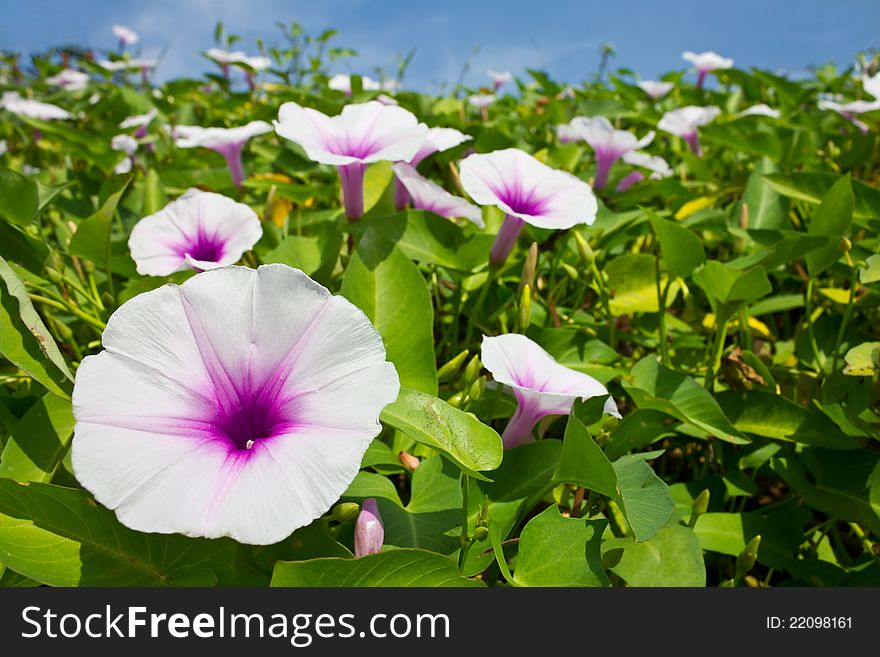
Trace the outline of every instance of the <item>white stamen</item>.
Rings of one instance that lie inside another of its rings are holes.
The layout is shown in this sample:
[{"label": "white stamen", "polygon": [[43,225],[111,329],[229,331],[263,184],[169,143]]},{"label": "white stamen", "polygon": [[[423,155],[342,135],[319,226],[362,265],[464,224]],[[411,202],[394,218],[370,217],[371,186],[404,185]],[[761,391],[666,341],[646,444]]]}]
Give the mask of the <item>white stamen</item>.
[{"label": "white stamen", "polygon": [[248,440],[246,443],[246,449],[249,450],[253,447],[254,443],[254,440]]}]

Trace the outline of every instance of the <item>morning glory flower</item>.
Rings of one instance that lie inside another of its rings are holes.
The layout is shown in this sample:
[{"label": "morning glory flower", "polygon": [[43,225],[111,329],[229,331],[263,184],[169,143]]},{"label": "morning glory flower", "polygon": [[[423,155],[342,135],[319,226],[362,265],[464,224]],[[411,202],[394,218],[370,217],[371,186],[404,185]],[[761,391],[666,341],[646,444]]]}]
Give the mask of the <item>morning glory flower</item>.
[{"label": "morning glory flower", "polygon": [[514,78],[512,73],[509,71],[497,71],[490,69],[486,72],[493,82],[493,86],[496,92],[502,86],[506,83],[512,82]]},{"label": "morning glory flower", "polygon": [[633,133],[615,129],[608,119],[601,116],[591,118],[577,117],[571,121],[570,126],[580,137],[590,145],[596,155],[596,171],[593,188],[601,190],[605,187],[610,170],[614,163],[624,155],[643,148],[651,143],[655,135],[653,131],[646,134],[642,139],[638,139]]},{"label": "morning glory flower", "polygon": [[139,139],[144,137],[147,133],[147,129],[149,125],[158,115],[158,110],[154,108],[145,114],[132,116],[125,119],[117,126],[121,129],[137,128],[134,136]]},{"label": "morning glory flower", "polygon": [[776,119],[780,118],[781,115],[779,110],[772,108],[764,103],[758,103],[760,104],[753,105],[743,110],[737,114],[737,117],[754,116],[763,116]]},{"label": "morning glory flower", "polygon": [[859,114],[880,109],[880,99],[874,101],[858,100],[845,103],[841,103],[828,99],[820,99],[818,102],[819,109],[835,111],[849,121],[855,126],[864,134],[868,134],[869,126],[860,120],[856,118]]},{"label": "morning glory flower", "polygon": [[73,115],[69,112],[55,105],[21,97],[19,93],[14,91],[3,92],[2,98],[0,98],[0,106],[14,114],[46,121],[53,120],[61,120],[72,119]]},{"label": "morning glory flower", "polygon": [[339,115],[330,117],[312,108],[305,108],[293,102],[284,103],[279,110],[279,118],[274,123],[276,132],[281,136],[300,145],[310,159],[320,163],[336,166],[340,176],[346,215],[351,221],[363,215],[363,188],[364,172],[367,164],[380,161],[409,161],[416,155],[424,143],[428,130],[412,113],[398,106],[383,105],[375,100],[364,103],[346,105]]},{"label": "morning glory flower", "polygon": [[375,498],[368,498],[363,500],[360,512],[355,522],[354,535],[354,550],[355,558],[377,553],[381,550],[384,540],[384,526]]},{"label": "morning glory flower", "polygon": [[114,169],[114,173],[123,174],[130,172],[133,166],[134,160],[133,156],[138,147],[138,143],[136,139],[127,134],[121,134],[114,136],[111,140],[111,149],[115,151],[121,151],[126,153],[127,157],[118,163]]},{"label": "morning glory flower", "polygon": [[703,107],[697,106],[688,106],[667,112],[663,115],[658,123],[658,129],[680,137],[685,140],[696,155],[701,156],[702,152],[697,131],[699,127],[707,124],[720,114],[721,110],[714,106]]},{"label": "morning glory flower", "polygon": [[242,160],[242,152],[245,145],[252,137],[264,134],[272,131],[271,125],[264,121],[253,121],[245,125],[233,128],[223,128],[219,127],[207,128],[195,126],[176,126],[173,132],[178,148],[193,148],[200,147],[213,150],[223,156],[227,163],[233,182],[237,188],[241,188],[241,184],[245,177]]},{"label": "morning glory flower", "polygon": [[71,463],[77,480],[128,527],[139,531],[213,538],[228,536],[245,544],[275,544],[326,512],[356,477],[365,449],[381,429],[379,413],[398,396],[399,382],[394,366],[386,360],[382,339],[363,312],[341,296],[335,296],[297,269],[275,264],[257,268],[227,267],[201,273],[179,285],[166,285],[128,300],[111,316],[102,338],[104,351],[82,359],[73,391],[74,434]]},{"label": "morning glory flower", "polygon": [[[361,76],[361,83],[363,91],[380,91],[393,92],[397,90],[399,85],[395,80],[388,79],[381,81],[374,80],[368,76]],[[351,80],[351,76],[347,74],[335,74],[328,82],[328,87],[333,90],[340,91],[350,96],[352,92]]]},{"label": "morning glory flower", "polygon": [[[608,394],[608,389],[594,378],[561,365],[539,345],[524,335],[516,334],[505,334],[495,337],[483,336],[481,348],[481,361],[497,382],[510,387],[517,400],[517,408],[502,435],[505,450],[528,442],[531,438],[531,432],[540,419],[548,415],[568,415],[576,398],[585,399]],[[604,406],[604,412],[618,418],[622,417],[612,397],[608,397]]]},{"label": "morning glory flower", "polygon": [[125,26],[117,24],[112,26],[112,31],[119,41],[119,45],[120,49],[124,49],[128,45],[136,44],[139,40],[138,34],[131,29]]},{"label": "morning glory flower", "polygon": [[871,77],[866,76],[862,78],[863,88],[865,92],[877,99],[880,99],[880,73],[877,73]]},{"label": "morning glory flower", "polygon": [[258,56],[247,56],[242,53],[231,62],[243,69],[244,69],[247,83],[250,90],[253,91],[256,86],[255,74],[270,67],[272,62],[268,57]]},{"label": "morning glory flower", "polygon": [[636,83],[651,99],[658,100],[664,97],[676,86],[671,82],[667,82],[650,80],[642,80]]},{"label": "morning glory flower", "polygon": [[504,263],[525,223],[541,228],[566,229],[578,224],[592,224],[597,214],[597,202],[589,185],[571,174],[547,166],[522,150],[511,148],[484,154],[471,154],[460,163],[460,177],[463,188],[477,204],[495,206],[506,214],[490,253],[490,265],[497,267]]},{"label": "morning glory flower", "polygon": [[[629,164],[647,169],[651,171],[650,178],[656,180],[671,176],[673,172],[667,161],[663,158],[659,156],[653,156],[647,153],[635,151],[625,154],[622,158],[625,163]],[[616,191],[620,192],[624,191],[633,185],[644,180],[645,176],[638,170],[632,172],[623,178],[618,184]]]},{"label": "morning glory flower", "polygon": [[682,54],[682,58],[695,66],[698,76],[696,87],[698,89],[702,88],[706,75],[710,72],[721,69],[727,69],[732,67],[734,63],[733,59],[725,58],[712,51],[697,53],[690,51],[686,51]]},{"label": "morning glory flower", "polygon": [[[408,162],[415,168],[426,158],[434,153],[446,151],[472,139],[472,137],[452,128],[433,127],[429,129],[422,145],[416,154]],[[395,180],[394,199],[395,209],[400,210],[405,208],[409,200],[406,190],[399,180]]]},{"label": "morning glory flower", "polygon": [[468,103],[474,107],[483,110],[492,104],[496,101],[496,96],[493,94],[476,94],[468,96]]},{"label": "morning glory flower", "polygon": [[61,71],[56,75],[46,78],[45,82],[50,85],[59,87],[69,91],[77,91],[86,88],[89,82],[89,75],[83,72],[68,68]]},{"label": "morning glory flower", "polygon": [[437,184],[421,176],[412,165],[399,162],[393,166],[396,179],[402,186],[416,209],[426,210],[447,218],[463,217],[482,228],[484,224],[480,208],[468,202],[464,199],[453,195]]},{"label": "morning glory flower", "polygon": [[220,194],[191,189],[158,212],[140,219],[131,232],[128,245],[139,275],[165,276],[178,271],[212,269],[236,263],[262,237],[262,228],[259,218],[250,207]]},{"label": "morning glory flower", "polygon": [[8,151],[8,145],[6,140],[2,139],[1,141],[0,139],[0,156],[1,156],[5,155]]}]

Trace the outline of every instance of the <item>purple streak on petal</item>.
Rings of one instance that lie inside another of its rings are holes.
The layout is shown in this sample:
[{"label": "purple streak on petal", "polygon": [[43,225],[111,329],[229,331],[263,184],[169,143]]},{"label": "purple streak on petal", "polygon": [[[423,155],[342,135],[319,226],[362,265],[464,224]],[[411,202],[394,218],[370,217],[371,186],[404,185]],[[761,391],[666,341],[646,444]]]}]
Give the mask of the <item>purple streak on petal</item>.
[{"label": "purple streak on petal", "polygon": [[424,144],[419,150],[413,158],[408,162],[414,167],[417,167],[423,160],[437,151],[436,147],[428,144]]},{"label": "purple streak on petal", "polygon": [[695,129],[693,132],[682,135],[683,139],[687,142],[693,153],[697,155],[698,157],[702,157],[703,153],[700,143],[697,131]]},{"label": "purple streak on petal", "polygon": [[243,166],[242,157],[242,151],[244,146],[244,142],[237,142],[212,149],[222,155],[226,161],[233,181],[237,189],[241,189],[242,183],[246,177]]},{"label": "purple streak on petal", "polygon": [[364,212],[364,192],[363,188],[365,165],[359,162],[337,167],[339,172],[343,195],[346,216],[351,220],[355,220],[361,217]]},{"label": "purple streak on petal", "polygon": [[509,449],[526,443],[531,440],[531,433],[534,427],[544,414],[540,410],[537,396],[526,395],[518,390],[514,390],[518,403],[516,411],[510,420],[502,435],[504,449]]},{"label": "purple streak on petal", "polygon": [[411,199],[409,194],[402,182],[397,178],[395,176],[394,187],[394,206],[397,211],[401,211],[405,210]]},{"label": "purple streak on petal", "polygon": [[43,135],[42,131],[37,128],[33,128],[32,131],[33,141],[36,142],[40,141],[42,139]]},{"label": "purple streak on petal", "polygon": [[499,266],[505,262],[517,239],[522,229],[525,222],[517,217],[509,215],[506,215],[490,251],[490,265],[494,267]]},{"label": "purple streak on petal", "polygon": [[596,153],[597,162],[596,163],[596,173],[594,179],[593,188],[597,190],[601,190],[605,187],[611,168],[619,156],[616,153],[599,150]]},{"label": "purple streak on petal", "polygon": [[354,538],[354,553],[356,557],[361,557],[379,552],[384,542],[384,528],[380,513],[375,498],[363,499],[361,510],[355,523]]},{"label": "purple streak on petal", "polygon": [[250,91],[253,92],[256,87],[255,76],[252,71],[246,71],[246,80]]},{"label": "purple streak on petal", "polygon": [[134,136],[136,139],[140,139],[144,138],[147,134],[147,125],[140,125],[136,130]]},{"label": "purple streak on petal", "polygon": [[142,84],[145,88],[149,86],[149,68],[145,66],[141,68],[141,76]]},{"label": "purple streak on petal", "polygon": [[618,184],[616,190],[618,192],[622,192],[634,185],[644,180],[645,176],[639,171],[633,171],[622,179]]},{"label": "purple streak on petal", "polygon": [[696,83],[696,89],[702,89],[704,83],[707,75],[708,71],[703,69],[698,69],[698,75]]}]

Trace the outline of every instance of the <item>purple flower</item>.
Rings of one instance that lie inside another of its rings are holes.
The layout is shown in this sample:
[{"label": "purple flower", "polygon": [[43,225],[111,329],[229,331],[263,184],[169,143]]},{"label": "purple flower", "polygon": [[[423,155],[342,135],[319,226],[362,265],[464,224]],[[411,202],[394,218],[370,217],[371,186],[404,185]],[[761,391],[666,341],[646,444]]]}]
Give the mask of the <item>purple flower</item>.
[{"label": "purple flower", "polygon": [[128,244],[138,272],[143,275],[162,276],[189,269],[206,270],[233,264],[261,238],[262,228],[259,218],[249,207],[219,194],[192,189],[156,213],[143,218],[132,229]]},{"label": "purple flower", "polygon": [[377,553],[381,550],[384,540],[384,526],[375,498],[368,498],[363,500],[360,512],[355,523],[354,536],[354,553],[357,558]]},{"label": "purple flower", "polygon": [[175,139],[176,146],[180,148],[192,148],[201,147],[213,150],[223,156],[227,163],[231,176],[236,187],[240,188],[245,176],[242,160],[242,153],[244,146],[250,138],[273,131],[271,126],[266,121],[253,121],[243,126],[232,128],[206,128],[195,126],[176,126],[173,132]]},{"label": "purple flower", "polygon": [[[472,137],[452,128],[435,127],[429,129],[422,145],[418,151],[408,162],[415,168],[427,157],[437,152],[446,151],[472,139]],[[397,179],[395,180],[394,201],[396,210],[403,210],[409,201],[404,185]]]},{"label": "purple flower", "polygon": [[[517,400],[517,409],[503,433],[502,438],[506,449],[520,445],[530,440],[532,430],[540,419],[548,415],[568,415],[576,398],[586,399],[608,394],[607,389],[596,379],[561,365],[540,346],[525,336],[518,334],[506,334],[495,337],[482,337],[481,360],[497,382],[510,387]],[[614,399],[609,396],[604,407],[605,413],[621,418]]]},{"label": "purple flower", "polygon": [[347,105],[339,115],[330,117],[312,108],[305,108],[293,102],[284,103],[279,110],[279,118],[274,122],[276,133],[300,145],[312,160],[337,167],[340,177],[346,214],[351,221],[363,216],[363,181],[366,164],[380,161],[409,161],[416,155],[424,143],[428,130],[412,113],[400,107],[372,101],[364,103]]},{"label": "purple flower", "polygon": [[504,263],[525,223],[541,228],[566,229],[578,224],[592,224],[597,214],[597,202],[589,185],[569,173],[550,168],[520,149],[505,149],[485,154],[473,154],[461,161],[460,172],[462,186],[477,204],[496,206],[506,214],[490,253],[490,265],[497,267]]},{"label": "purple flower", "polygon": [[341,296],[335,296],[300,271],[281,264],[256,268],[228,267],[198,274],[181,285],[166,285],[125,302],[111,317],[102,337],[104,352],[84,358],[77,374],[73,395],[75,426],[72,459],[75,477],[103,505],[113,510],[122,524],[135,530],[212,538],[228,536],[246,544],[274,544],[326,512],[355,478],[367,446],[380,431],[379,412],[398,396],[399,382],[394,366],[386,361],[382,338],[361,311]]},{"label": "purple flower", "polygon": [[666,95],[674,88],[674,84],[670,82],[647,80],[642,80],[636,84],[653,100],[658,100]]},{"label": "purple flower", "polygon": [[449,218],[464,217],[483,229],[484,225],[480,208],[468,202],[464,199],[451,194],[435,183],[421,176],[412,165],[404,163],[396,163],[393,168],[397,179],[403,187],[408,196],[412,201],[415,208],[432,212],[438,215]]},{"label": "purple flower", "polygon": [[690,51],[686,51],[682,53],[682,58],[686,61],[694,65],[698,75],[696,86],[697,89],[701,89],[704,83],[707,74],[715,70],[731,68],[735,62],[731,59],[725,58],[712,51],[697,53]]},{"label": "purple flower", "polygon": [[688,106],[667,112],[663,115],[658,123],[658,129],[683,138],[697,156],[702,156],[702,149],[699,141],[697,129],[701,126],[706,125],[719,115],[721,110],[714,106],[703,107],[697,106]]},{"label": "purple flower", "polygon": [[653,130],[640,139],[630,132],[615,129],[606,117],[598,116],[592,118],[580,117],[573,119],[567,128],[567,132],[588,143],[594,151],[596,158],[596,171],[593,187],[599,190],[603,189],[607,183],[607,178],[614,163],[623,156],[640,149],[651,143],[655,135]]}]

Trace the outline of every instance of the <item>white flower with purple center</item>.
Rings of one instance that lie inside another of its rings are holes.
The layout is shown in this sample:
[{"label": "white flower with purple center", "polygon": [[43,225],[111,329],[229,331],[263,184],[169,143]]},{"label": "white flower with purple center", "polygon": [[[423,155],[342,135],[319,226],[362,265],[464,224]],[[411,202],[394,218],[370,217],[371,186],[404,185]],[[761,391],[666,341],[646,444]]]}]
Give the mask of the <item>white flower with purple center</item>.
[{"label": "white flower with purple center", "polygon": [[14,91],[4,92],[0,101],[0,106],[12,113],[22,116],[46,121],[55,120],[63,120],[72,119],[73,115],[69,112],[55,105],[21,97],[19,93]]},{"label": "white flower with purple center", "polygon": [[596,159],[596,171],[593,187],[599,190],[604,189],[611,169],[614,163],[626,154],[642,149],[652,142],[656,133],[652,131],[646,134],[643,138],[639,139],[631,132],[615,129],[608,119],[600,116],[590,118],[577,117],[572,120],[570,127],[580,138],[588,143],[595,153]]},{"label": "white flower with purple center", "polygon": [[414,208],[432,212],[443,217],[452,218],[462,217],[472,222],[481,228],[484,227],[481,209],[462,198],[453,195],[437,184],[421,176],[412,165],[404,163],[396,163],[393,167],[396,178],[400,183],[411,200]]},{"label": "white flower with purple center", "polygon": [[682,53],[682,59],[694,65],[698,76],[696,84],[696,89],[701,89],[708,73],[718,70],[731,68],[735,62],[732,59],[726,58],[712,51],[708,51],[700,53],[695,53],[691,51],[686,51]]},{"label": "white flower with purple center", "polygon": [[118,174],[124,174],[130,172],[134,163],[134,154],[138,147],[138,143],[136,139],[127,134],[121,134],[114,136],[111,140],[111,149],[115,151],[122,151],[128,156],[119,162],[114,168],[114,172]]},{"label": "white flower with purple center", "polygon": [[525,223],[541,228],[566,229],[579,224],[592,224],[595,220],[598,206],[590,186],[572,174],[549,167],[522,150],[510,148],[485,154],[471,154],[460,163],[460,177],[463,188],[477,204],[499,207],[506,215],[490,252],[490,265],[497,267],[504,263]]},{"label": "white flower with purple center", "polygon": [[496,96],[493,94],[474,94],[469,96],[467,100],[469,105],[483,111],[496,101]]},{"label": "white flower with purple center", "polygon": [[72,397],[76,423],[71,457],[76,478],[103,505],[114,510],[121,523],[138,531],[216,538],[226,535],[246,544],[273,544],[325,513],[356,477],[365,449],[381,429],[378,417],[383,407],[396,399],[400,385],[394,365],[386,361],[382,339],[363,312],[341,296],[335,296],[300,271],[281,264],[257,268],[229,267],[198,274],[181,285],[166,285],[125,302],[111,317],[102,337],[104,352],[82,359]]},{"label": "white flower with purple center", "polygon": [[[446,151],[472,139],[472,137],[452,128],[435,127],[429,129],[422,145],[416,154],[407,162],[415,168],[426,158],[435,153]],[[410,200],[402,183],[396,178],[394,193],[394,202],[396,210],[403,210]]]},{"label": "white flower with purple center", "polygon": [[89,82],[89,75],[83,72],[67,68],[61,71],[56,75],[46,78],[45,82],[50,85],[59,87],[68,91],[78,91],[87,87]]},{"label": "white flower with purple center", "polygon": [[148,127],[153,120],[158,116],[158,110],[154,108],[145,114],[139,115],[134,115],[127,118],[120,122],[118,127],[124,130],[133,128],[137,128],[135,132],[135,137],[139,139],[146,136]]},{"label": "white flower with purple center", "polygon": [[664,97],[676,86],[670,82],[647,80],[642,80],[636,84],[653,100],[658,100]]},{"label": "white flower with purple center", "polygon": [[192,189],[156,213],[142,218],[131,231],[128,245],[139,275],[164,276],[178,271],[212,269],[236,263],[262,237],[262,227],[258,216],[246,205],[219,194]]},{"label": "white flower with purple center", "polygon": [[702,107],[698,106],[688,106],[667,112],[663,115],[658,123],[658,129],[680,137],[685,140],[696,155],[701,156],[702,150],[698,135],[698,128],[709,123],[721,113],[720,108],[713,106]]},{"label": "white flower with purple center", "polygon": [[[517,400],[517,408],[502,435],[505,450],[529,442],[533,429],[540,419],[548,415],[568,415],[576,399],[587,399],[608,394],[608,389],[594,378],[561,365],[541,347],[526,336],[518,334],[506,334],[495,337],[482,336],[481,360],[496,382],[510,387]],[[604,405],[605,413],[621,418],[615,401],[609,396]]]},{"label": "white flower with purple center", "polygon": [[859,100],[843,103],[837,102],[831,99],[823,98],[818,101],[818,108],[824,110],[831,110],[841,115],[859,129],[863,134],[867,134],[869,130],[869,126],[865,123],[856,117],[860,114],[873,111],[880,109],[880,99],[872,101]]},{"label": "white flower with purple center", "polygon": [[226,161],[233,181],[236,187],[240,188],[245,176],[242,160],[242,152],[245,145],[252,137],[272,132],[272,126],[264,121],[253,121],[245,125],[233,128],[224,128],[218,127],[206,128],[195,126],[176,126],[173,131],[176,146],[180,148],[207,148],[220,154]]},{"label": "white flower with purple center", "polygon": [[490,69],[486,73],[492,81],[494,89],[498,91],[504,84],[512,82],[514,78],[513,74],[509,71],[498,71]]},{"label": "white flower with purple center", "polygon": [[132,45],[138,42],[139,38],[138,34],[128,27],[117,24],[112,26],[112,31],[118,40],[120,49],[124,49],[128,45]]},{"label": "white flower with purple center", "polygon": [[424,143],[428,130],[412,113],[400,107],[385,105],[375,101],[344,106],[340,115],[331,117],[311,108],[305,108],[293,102],[284,103],[279,110],[279,118],[274,123],[278,135],[300,145],[310,159],[323,164],[336,166],[340,176],[346,215],[351,221],[361,217],[364,211],[363,185],[365,168],[370,163],[381,161],[410,161],[418,152]]},{"label": "white flower with purple center", "polygon": [[[647,153],[635,151],[625,154],[622,158],[625,163],[640,167],[651,171],[650,178],[656,180],[671,176],[673,172],[670,166],[666,160],[659,156],[653,156]],[[636,170],[624,177],[618,184],[616,191],[620,192],[624,191],[633,185],[644,180],[645,176],[640,171]]]}]

